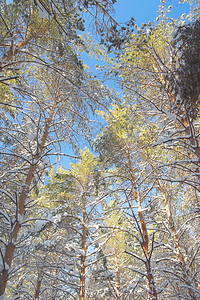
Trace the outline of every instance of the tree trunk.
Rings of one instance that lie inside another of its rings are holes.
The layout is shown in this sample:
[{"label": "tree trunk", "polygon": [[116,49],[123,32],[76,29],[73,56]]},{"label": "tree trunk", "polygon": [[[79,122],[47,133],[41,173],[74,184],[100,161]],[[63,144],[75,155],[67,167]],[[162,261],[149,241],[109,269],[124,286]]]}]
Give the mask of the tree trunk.
[{"label": "tree trunk", "polygon": [[85,264],[86,246],[86,224],[85,226],[86,218],[86,210],[85,199],[83,199],[83,216],[82,233],[82,240],[81,251],[82,249],[81,258],[81,264],[80,281],[80,300],[84,300],[86,299],[85,286]]},{"label": "tree trunk", "polygon": [[176,231],[175,224],[171,211],[170,205],[169,204],[165,193],[162,185],[160,179],[158,181],[159,188],[161,192],[162,198],[163,198],[166,212],[166,216],[167,215],[170,228],[172,235],[173,240],[177,251],[180,262],[185,266],[185,259],[181,250],[181,246],[180,245],[178,236]]},{"label": "tree trunk", "polygon": [[[24,215],[25,207],[25,202],[29,193],[30,188],[37,166],[36,164],[32,164],[34,165],[30,165],[29,170],[26,177],[25,183],[23,186],[18,200],[17,215],[16,221],[12,229],[12,234],[11,232],[10,240],[6,247],[5,251],[4,260],[4,268],[0,274],[0,296],[4,294],[5,292],[6,287],[8,279],[8,266],[10,269],[13,259],[14,255],[15,247],[20,229],[21,225],[21,222]],[[50,125],[52,121],[52,118],[56,107],[56,103],[55,101],[53,105],[48,118],[46,121],[44,132],[42,137],[41,142],[38,148],[38,153],[33,157],[33,161],[38,161],[40,158],[42,154],[48,136]]]},{"label": "tree trunk", "polygon": [[115,253],[115,258],[116,274],[116,279],[117,277],[116,284],[117,298],[118,300],[122,300],[121,293],[121,288],[120,273],[119,258],[118,260],[119,253],[118,249],[115,247],[114,251]]},{"label": "tree trunk", "polygon": [[[160,180],[158,180],[159,189],[160,189],[162,197],[163,197],[165,206],[166,212],[168,219],[169,224],[172,235],[172,239],[173,239],[178,256],[179,259],[182,265],[183,275],[183,277],[189,286],[192,284],[188,282],[187,277],[187,266],[185,258],[181,250],[181,248],[175,225],[171,211],[170,205],[169,205],[166,194]],[[193,300],[197,299],[196,298],[194,295],[193,289],[188,287],[189,290]],[[198,289],[198,284],[194,278],[195,287]],[[192,271],[190,272],[193,272],[193,266],[191,263],[191,266],[188,268]]]},{"label": "tree trunk", "polygon": [[39,271],[38,273],[38,277],[36,287],[35,296],[34,294],[34,299],[39,299],[39,295],[40,295],[41,288],[43,276],[44,276],[42,271]]},{"label": "tree trunk", "polygon": [[133,187],[133,195],[137,204],[138,210],[138,214],[140,222],[141,230],[140,232],[142,239],[141,245],[144,253],[146,261],[145,264],[147,275],[147,282],[148,288],[150,292],[149,299],[152,299],[157,300],[157,293],[155,285],[154,278],[152,273],[150,260],[149,253],[149,243],[148,232],[145,220],[142,209],[141,203],[138,192],[137,193],[136,179],[133,172],[132,163],[130,157],[129,151],[125,154],[127,154],[128,161],[131,178],[132,183]]}]

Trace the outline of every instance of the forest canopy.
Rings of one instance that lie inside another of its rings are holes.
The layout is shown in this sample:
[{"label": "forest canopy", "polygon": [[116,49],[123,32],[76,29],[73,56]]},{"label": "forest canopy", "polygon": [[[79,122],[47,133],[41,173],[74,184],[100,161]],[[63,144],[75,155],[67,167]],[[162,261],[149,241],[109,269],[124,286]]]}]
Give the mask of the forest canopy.
[{"label": "forest canopy", "polygon": [[[132,18],[121,24],[115,16],[115,0],[19,0],[7,1],[1,0],[0,5],[0,252],[0,300],[33,299],[128,300],[133,299],[166,300],[200,300],[200,147],[199,143],[200,129],[200,12],[199,1],[169,1],[161,0],[157,20],[136,25],[134,10]],[[170,10],[175,5],[191,8],[175,19]],[[93,70],[86,65],[93,64]]]}]

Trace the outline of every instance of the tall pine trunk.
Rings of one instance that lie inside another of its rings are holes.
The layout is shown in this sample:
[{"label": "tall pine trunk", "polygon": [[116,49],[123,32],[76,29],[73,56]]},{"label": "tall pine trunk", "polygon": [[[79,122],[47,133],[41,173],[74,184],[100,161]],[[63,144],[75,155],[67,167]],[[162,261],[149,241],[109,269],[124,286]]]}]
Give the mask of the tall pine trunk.
[{"label": "tall pine trunk", "polygon": [[[12,265],[15,250],[17,241],[21,226],[21,223],[23,219],[25,210],[25,203],[30,190],[34,174],[37,168],[37,164],[30,164],[28,172],[17,203],[16,221],[12,229],[10,236],[10,240],[6,246],[5,253],[3,258],[4,268],[0,274],[0,296],[4,295],[7,284],[9,278],[9,274],[8,270]],[[55,101],[47,118],[45,127],[41,142],[38,148],[38,153],[33,157],[33,161],[38,162],[43,153],[44,148],[48,137],[50,127],[52,120],[56,107],[56,101]]]},{"label": "tall pine trunk", "polygon": [[82,230],[82,234],[81,251],[81,262],[80,279],[80,300],[84,300],[86,299],[85,282],[85,274],[86,270],[85,265],[86,247],[86,223],[85,225],[86,219],[86,208],[85,199],[83,199],[83,219]]}]

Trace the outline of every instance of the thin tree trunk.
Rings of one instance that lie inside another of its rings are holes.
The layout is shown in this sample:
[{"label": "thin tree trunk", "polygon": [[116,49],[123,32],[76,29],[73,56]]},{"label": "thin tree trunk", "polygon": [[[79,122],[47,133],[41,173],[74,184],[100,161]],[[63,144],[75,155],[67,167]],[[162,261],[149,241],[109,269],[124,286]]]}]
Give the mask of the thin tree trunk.
[{"label": "thin tree trunk", "polygon": [[[20,49],[27,46],[31,43],[32,40],[37,38],[43,34],[43,35],[47,32],[48,28],[47,23],[48,22],[47,20],[43,20],[38,29],[34,30],[36,31],[34,32],[30,25],[30,30],[28,27],[27,29],[27,33],[29,30],[29,34],[26,37],[26,38],[22,40],[17,44],[15,46],[12,42],[11,44],[8,51],[4,53],[3,58],[4,61],[10,61],[14,60],[16,55],[20,53]],[[3,68],[0,63],[0,70],[4,69]],[[31,26],[31,23],[30,24]]]},{"label": "thin tree trunk", "polygon": [[[41,291],[42,281],[44,277],[44,273],[43,271],[44,267],[40,267],[42,268],[38,268],[38,274],[36,286],[35,291],[34,299],[39,299],[40,291]],[[47,255],[47,253],[44,258],[44,262],[46,261]],[[47,232],[47,239],[49,236],[49,229]]]},{"label": "thin tree trunk", "polygon": [[42,282],[44,275],[43,271],[41,270],[39,270],[38,275],[35,294],[34,297],[34,299],[39,299],[39,297],[41,289]]},{"label": "thin tree trunk", "polygon": [[[55,287],[56,287],[57,283],[57,276],[59,272],[59,270],[57,267],[54,274],[55,279],[52,286]],[[57,289],[55,289],[54,296],[51,296],[50,300],[56,300]],[[60,256],[61,256],[59,252],[58,256],[57,263],[58,264],[60,260]]]},{"label": "thin tree trunk", "polygon": [[[17,242],[18,236],[20,230],[22,218],[23,218],[25,209],[25,202],[29,193],[30,188],[37,166],[35,163],[34,165],[30,165],[29,170],[26,177],[25,183],[23,186],[18,200],[17,215],[16,221],[12,230],[11,237],[10,235],[10,240],[7,245],[5,250],[4,261],[4,268],[0,274],[0,296],[4,294],[5,292],[6,287],[8,279],[8,270],[7,266],[11,267],[14,255],[16,242]],[[46,121],[44,132],[42,137],[41,142],[38,148],[38,153],[33,157],[33,161],[38,161],[41,156],[46,142],[48,137],[49,130],[52,120],[54,112],[56,108],[56,103],[55,101],[53,105],[48,118]]]},{"label": "thin tree trunk", "polygon": [[161,192],[162,197],[164,201],[165,208],[167,217],[168,217],[168,220],[171,232],[172,232],[172,236],[180,262],[185,266],[185,259],[183,254],[181,250],[181,246],[180,245],[178,236],[176,231],[175,224],[171,211],[171,209],[166,196],[166,193],[165,193],[162,185],[160,179],[158,179],[158,182],[159,188]]},{"label": "thin tree trunk", "polygon": [[[176,229],[174,220],[172,215],[170,206],[168,202],[166,194],[162,185],[160,179],[158,179],[158,183],[160,191],[164,201],[166,212],[168,219],[169,224],[172,235],[173,240],[175,245],[178,256],[179,259],[182,265],[183,273],[184,273],[183,276],[189,286],[192,285],[188,282],[186,272],[187,274],[187,266],[186,261],[180,246],[179,240]],[[193,300],[197,299],[196,298],[196,296],[194,294],[193,289],[191,289],[188,287],[189,290]],[[198,284],[194,278],[195,287],[198,289]],[[193,265],[191,263],[190,269],[192,273],[193,271]]]},{"label": "thin tree trunk", "polygon": [[155,285],[154,278],[152,273],[151,266],[149,248],[149,243],[148,232],[145,220],[142,209],[141,203],[138,192],[137,193],[136,179],[133,172],[132,163],[130,158],[129,149],[126,154],[128,159],[128,163],[133,187],[133,193],[138,209],[138,214],[140,222],[141,230],[142,241],[141,245],[145,256],[146,261],[145,265],[147,274],[147,282],[148,288],[150,292],[149,299],[152,299],[157,300],[157,293]]},{"label": "thin tree trunk", "polygon": [[117,299],[120,300],[122,300],[121,293],[121,286],[120,273],[119,258],[118,260],[119,253],[118,249],[115,247],[114,251],[115,253],[115,258],[116,274],[116,280],[117,278],[116,283]]},{"label": "thin tree trunk", "polygon": [[81,258],[81,264],[80,281],[80,300],[84,300],[86,299],[85,286],[85,264],[86,246],[86,223],[85,225],[86,219],[86,209],[85,200],[83,200],[83,216],[82,233],[82,240],[81,251],[82,249]]}]

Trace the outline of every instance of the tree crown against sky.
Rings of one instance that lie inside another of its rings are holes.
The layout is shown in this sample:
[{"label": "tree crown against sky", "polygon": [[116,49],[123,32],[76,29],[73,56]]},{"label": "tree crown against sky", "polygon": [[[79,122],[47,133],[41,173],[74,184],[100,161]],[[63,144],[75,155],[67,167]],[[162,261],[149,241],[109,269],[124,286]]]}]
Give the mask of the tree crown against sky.
[{"label": "tree crown against sky", "polygon": [[[194,0],[191,5],[192,11],[176,20],[170,16],[168,2],[161,1],[160,15],[154,23],[136,25],[133,19],[127,24],[119,24],[112,13],[117,1],[46,1],[42,0],[26,1],[16,0],[9,4],[5,1],[1,3],[0,62],[1,127],[0,244],[0,297],[14,299],[114,299],[199,299],[199,294],[199,170],[199,54],[199,2]],[[85,51],[94,54],[104,62],[103,72],[96,72],[94,77],[87,69],[80,53]],[[53,167],[55,160],[51,157],[70,156],[70,146],[75,150],[76,160],[66,169]],[[84,30],[84,20],[88,15],[93,22],[93,27],[99,36],[95,44],[79,32]],[[88,140],[91,148],[78,149]],[[108,87],[110,79],[116,84],[111,91]],[[178,1],[170,1],[172,5],[177,5]],[[98,40],[103,44],[98,48]]]}]

